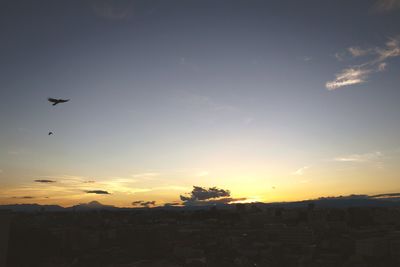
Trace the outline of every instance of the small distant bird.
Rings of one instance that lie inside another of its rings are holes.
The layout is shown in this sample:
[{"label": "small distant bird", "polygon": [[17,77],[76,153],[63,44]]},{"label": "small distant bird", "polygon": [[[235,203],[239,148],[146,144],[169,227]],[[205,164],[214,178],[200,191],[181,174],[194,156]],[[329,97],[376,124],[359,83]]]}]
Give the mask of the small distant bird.
[{"label": "small distant bird", "polygon": [[62,99],[48,98],[48,101],[54,104],[51,104],[54,106],[60,103],[64,103],[69,101],[71,99]]},{"label": "small distant bird", "polygon": [[53,135],[53,132],[49,132],[48,135]]}]

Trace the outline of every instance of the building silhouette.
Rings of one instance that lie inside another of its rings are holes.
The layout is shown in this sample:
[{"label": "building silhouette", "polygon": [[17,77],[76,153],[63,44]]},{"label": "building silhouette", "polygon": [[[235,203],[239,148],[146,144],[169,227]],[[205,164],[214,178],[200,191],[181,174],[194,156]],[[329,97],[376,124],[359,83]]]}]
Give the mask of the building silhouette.
[{"label": "building silhouette", "polygon": [[9,212],[0,210],[0,267],[6,267],[7,259],[7,254],[9,238],[11,215]]}]

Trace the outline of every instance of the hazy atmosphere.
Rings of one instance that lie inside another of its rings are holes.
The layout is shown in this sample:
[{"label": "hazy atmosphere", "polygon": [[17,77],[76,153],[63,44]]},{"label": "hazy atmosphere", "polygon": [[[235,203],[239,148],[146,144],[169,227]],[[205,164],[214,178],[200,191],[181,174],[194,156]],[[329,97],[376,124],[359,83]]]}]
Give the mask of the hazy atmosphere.
[{"label": "hazy atmosphere", "polygon": [[374,195],[400,192],[399,174],[400,170],[400,0],[309,0],[301,1],[221,0],[64,1],[32,1],[6,0],[0,2],[0,152],[0,204],[33,203],[68,206],[95,201],[120,207],[153,206],[222,199],[227,203],[292,201],[327,196],[362,194]]}]

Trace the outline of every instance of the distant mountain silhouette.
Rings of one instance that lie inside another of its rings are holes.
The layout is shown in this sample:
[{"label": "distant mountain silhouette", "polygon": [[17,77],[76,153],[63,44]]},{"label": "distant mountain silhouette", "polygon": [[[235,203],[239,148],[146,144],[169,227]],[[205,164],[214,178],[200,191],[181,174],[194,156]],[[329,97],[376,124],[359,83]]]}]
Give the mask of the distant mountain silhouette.
[{"label": "distant mountain silhouette", "polygon": [[330,197],[320,198],[312,200],[308,200],[292,202],[268,203],[264,203],[262,204],[271,206],[294,207],[302,207],[306,206],[311,203],[314,203],[316,207],[327,208],[336,208],[359,207],[389,207],[400,206],[400,197],[390,197],[396,195],[397,193],[388,194],[376,195],[379,196],[389,196],[385,198],[379,198],[375,196],[361,195],[355,195],[334,197]]},{"label": "distant mountain silhouette", "polygon": [[57,205],[49,205],[29,204],[12,204],[10,205],[0,205],[0,209],[6,210],[10,210],[16,212],[38,212],[42,211],[49,212],[54,212],[63,211],[66,209],[62,207]]},{"label": "distant mountain silhouette", "polygon": [[51,212],[74,211],[79,211],[102,210],[117,210],[121,208],[112,206],[104,205],[96,201],[91,201],[93,202],[79,204],[74,206],[65,208],[58,205],[51,205],[29,204],[18,204],[4,205],[0,205],[0,210],[10,210],[16,212]]},{"label": "distant mountain silhouette", "polygon": [[84,203],[73,206],[66,209],[77,211],[81,211],[98,210],[117,210],[121,208],[109,205],[104,205],[97,201],[92,201],[88,203]]},{"label": "distant mountain silhouette", "polygon": [[[250,203],[247,205],[254,205],[260,207],[276,207],[291,208],[306,207],[312,203],[318,208],[336,208],[359,207],[400,207],[400,200],[399,193],[391,193],[389,194],[382,194],[373,196],[363,195],[356,195],[333,197],[328,197],[309,200],[290,202],[286,202],[264,203],[260,202],[254,203]],[[112,211],[115,210],[120,210],[147,209],[145,208],[121,208],[110,205],[104,205],[97,201],[91,201],[93,202],[79,204],[71,207],[64,208],[57,205],[22,204],[4,205],[0,205],[0,210],[10,210],[16,212],[49,212],[72,211],[81,211],[104,210]],[[223,203],[216,203],[210,202],[210,205],[192,206],[165,206],[155,207],[154,209],[171,209],[175,210],[179,209],[192,210],[196,210],[207,209],[211,207],[225,208],[228,209],[236,206]],[[386,196],[383,199],[382,196]]]}]

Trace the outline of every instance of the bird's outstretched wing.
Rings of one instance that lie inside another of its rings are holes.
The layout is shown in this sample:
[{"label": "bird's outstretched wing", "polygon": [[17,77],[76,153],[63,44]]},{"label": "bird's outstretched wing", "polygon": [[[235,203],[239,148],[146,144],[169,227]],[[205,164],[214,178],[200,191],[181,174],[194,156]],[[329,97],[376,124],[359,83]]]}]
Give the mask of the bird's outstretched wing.
[{"label": "bird's outstretched wing", "polygon": [[48,98],[48,101],[53,103],[57,103],[58,101],[58,99],[52,98]]},{"label": "bird's outstretched wing", "polygon": [[64,103],[69,101],[69,99],[62,99],[48,98],[48,101],[54,104],[52,105],[54,106],[60,103]]}]

